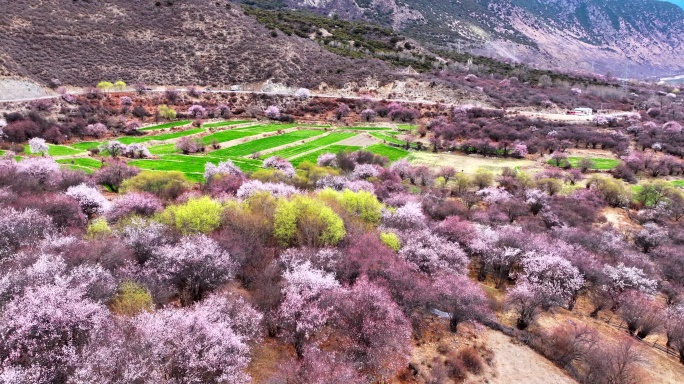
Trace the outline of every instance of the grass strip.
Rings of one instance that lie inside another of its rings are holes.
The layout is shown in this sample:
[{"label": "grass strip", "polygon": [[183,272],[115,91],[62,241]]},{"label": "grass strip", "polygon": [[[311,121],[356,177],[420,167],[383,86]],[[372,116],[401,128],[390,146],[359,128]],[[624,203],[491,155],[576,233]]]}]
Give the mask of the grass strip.
[{"label": "grass strip", "polygon": [[356,136],[355,133],[334,132],[322,137],[314,140],[307,143],[287,148],[262,156],[262,159],[273,156],[279,156],[283,158],[290,158],[315,149],[321,147],[327,146],[334,143]]},{"label": "grass strip", "polygon": [[331,153],[336,154],[343,151],[355,151],[362,148],[359,146],[333,145],[329,146],[321,149],[293,159],[290,159],[290,161],[294,166],[298,166],[300,164],[304,162],[308,162],[316,164],[318,157],[323,154],[327,153]]},{"label": "grass strip", "polygon": [[299,130],[274,136],[253,140],[246,143],[240,144],[212,152],[212,156],[229,157],[239,157],[249,155],[269,149],[292,143],[312,137],[323,134],[325,131],[315,130]]},{"label": "grass strip", "polygon": [[166,129],[190,124],[192,122],[189,120],[185,120],[181,121],[173,122],[168,123],[151,126],[145,127],[138,129],[141,131],[148,131]]},{"label": "grass strip", "polygon": [[407,157],[410,153],[404,149],[393,147],[383,144],[376,144],[365,148],[365,150],[369,151],[375,154],[386,156],[391,162]]}]

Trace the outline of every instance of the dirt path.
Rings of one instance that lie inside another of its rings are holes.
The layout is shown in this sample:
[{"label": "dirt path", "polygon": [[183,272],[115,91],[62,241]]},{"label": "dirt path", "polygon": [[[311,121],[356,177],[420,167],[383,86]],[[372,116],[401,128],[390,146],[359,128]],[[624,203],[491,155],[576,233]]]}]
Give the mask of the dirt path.
[{"label": "dirt path", "polygon": [[379,143],[379,140],[365,133],[361,133],[357,135],[341,141],[333,144],[336,145],[359,146],[364,147]]},{"label": "dirt path", "polygon": [[[516,110],[516,114],[522,115],[529,118],[568,123],[581,124],[591,123],[596,115],[569,115],[563,112],[559,113],[555,113],[521,110]],[[605,113],[601,113],[600,115],[611,116],[618,118],[627,116],[631,114],[631,112],[614,111],[606,111]]]},{"label": "dirt path", "polygon": [[486,382],[492,384],[509,384],[514,383],[537,384],[565,384],[578,383],[562,370],[554,365],[549,361],[526,346],[515,342],[514,340],[500,332],[489,329],[486,333],[487,345],[494,353],[494,362],[495,376],[485,378],[482,382]]}]

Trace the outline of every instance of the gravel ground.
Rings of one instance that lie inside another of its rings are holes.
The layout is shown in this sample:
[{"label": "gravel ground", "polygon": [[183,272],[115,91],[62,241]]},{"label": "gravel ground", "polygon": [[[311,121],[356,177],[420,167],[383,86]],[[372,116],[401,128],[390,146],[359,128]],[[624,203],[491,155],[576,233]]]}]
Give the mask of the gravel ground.
[{"label": "gravel ground", "polygon": [[0,78],[0,100],[12,100],[28,98],[33,98],[45,96],[48,96],[47,90],[40,85],[31,81],[17,78]]}]

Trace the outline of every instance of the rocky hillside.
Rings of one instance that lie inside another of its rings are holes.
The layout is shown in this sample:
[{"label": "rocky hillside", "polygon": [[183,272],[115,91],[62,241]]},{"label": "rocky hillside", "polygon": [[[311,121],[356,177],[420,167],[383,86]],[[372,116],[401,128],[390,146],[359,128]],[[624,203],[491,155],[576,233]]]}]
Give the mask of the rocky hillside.
[{"label": "rocky hillside", "polygon": [[619,76],[636,76],[654,73],[674,73],[684,69],[684,10],[673,4],[655,0],[503,0],[498,1],[472,0],[244,0],[245,2],[273,7],[279,3],[283,6],[297,7],[340,16],[344,18],[363,18],[385,24],[425,42],[444,47],[467,50],[491,56],[529,63],[551,68],[568,68],[609,72]]},{"label": "rocky hillside", "polygon": [[0,35],[0,76],[22,75],[46,83],[55,78],[65,84],[92,85],[99,81],[122,79],[128,83],[144,82],[150,84],[232,84],[271,80],[297,86],[312,87],[322,82],[340,86],[351,80],[364,79],[371,75],[381,80],[391,74],[386,65],[378,60],[346,58],[327,51],[311,40],[270,31],[252,17],[244,14],[240,6],[226,1],[193,0],[159,1],[150,0],[74,1],[44,0],[39,7],[32,1],[0,0],[0,25],[3,31]]}]

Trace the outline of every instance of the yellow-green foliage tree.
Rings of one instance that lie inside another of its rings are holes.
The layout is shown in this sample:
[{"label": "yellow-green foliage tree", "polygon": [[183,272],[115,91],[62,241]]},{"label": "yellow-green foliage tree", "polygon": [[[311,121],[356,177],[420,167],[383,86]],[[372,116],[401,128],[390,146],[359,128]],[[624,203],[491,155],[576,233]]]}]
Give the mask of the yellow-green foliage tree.
[{"label": "yellow-green foliage tree", "polygon": [[386,245],[390,248],[395,251],[399,251],[400,247],[401,249],[401,244],[400,240],[396,234],[389,232],[382,232],[380,235],[380,240]]},{"label": "yellow-green foliage tree", "polygon": [[113,85],[116,89],[122,91],[126,88],[127,84],[123,81],[121,80],[117,80]]},{"label": "yellow-green foliage tree", "polygon": [[183,173],[177,171],[165,172],[144,171],[139,174],[131,178],[124,181],[120,189],[125,192],[133,191],[144,192],[148,192],[154,194],[163,199],[175,199],[188,189],[190,184]]},{"label": "yellow-green foliage tree", "polygon": [[120,315],[134,316],[143,311],[151,311],[153,308],[153,302],[152,297],[145,287],[134,282],[126,281],[121,284],[117,293],[113,298],[110,305],[113,312]]},{"label": "yellow-green foliage tree", "polygon": [[382,218],[382,205],[374,194],[367,191],[354,192],[347,189],[342,192],[338,192],[331,189],[327,189],[320,192],[319,196],[324,199],[332,199],[338,203],[343,209],[352,215],[360,218],[365,222],[373,224],[379,224]]},{"label": "yellow-green foliage tree", "polygon": [[336,176],[340,173],[338,170],[328,167],[320,167],[309,162],[303,162],[297,166],[296,174],[293,180],[296,186],[302,189],[310,189],[315,187],[317,181],[326,176]]},{"label": "yellow-green foliage tree", "polygon": [[230,232],[243,234],[246,238],[251,240],[251,244],[246,247],[257,246],[261,244],[272,244],[273,234],[273,218],[276,204],[276,200],[272,195],[265,193],[259,193],[252,196],[244,202],[228,201],[224,202],[223,222],[222,225]]},{"label": "yellow-green foliage tree", "polygon": [[335,245],[345,237],[346,232],[343,221],[335,212],[322,201],[308,196],[298,195],[289,200],[283,198],[278,200],[274,216],[274,235],[281,246],[291,246],[296,245],[316,247],[330,245]]},{"label": "yellow-green foliage tree", "polygon": [[106,237],[110,235],[112,231],[107,222],[104,218],[98,218],[89,225],[87,229],[86,237],[90,239],[98,239]]},{"label": "yellow-green foliage tree", "polygon": [[172,108],[164,104],[158,106],[158,112],[160,116],[168,120],[171,120],[176,118],[176,111]]},{"label": "yellow-green foliage tree", "polygon": [[185,204],[169,206],[156,217],[159,221],[167,225],[176,227],[182,234],[201,233],[208,233],[220,227],[223,208],[220,203],[208,197],[203,197],[195,199],[190,199]]},{"label": "yellow-green foliage tree", "polygon": [[627,184],[620,180],[613,179],[612,177],[592,176],[589,180],[589,185],[593,186],[598,190],[599,190],[608,204],[613,207],[624,207],[629,205],[632,200],[632,190]]},{"label": "yellow-green foliage tree", "polygon": [[102,89],[100,90],[106,91],[110,90],[114,85],[114,84],[108,81],[102,81],[97,84],[97,88]]}]

